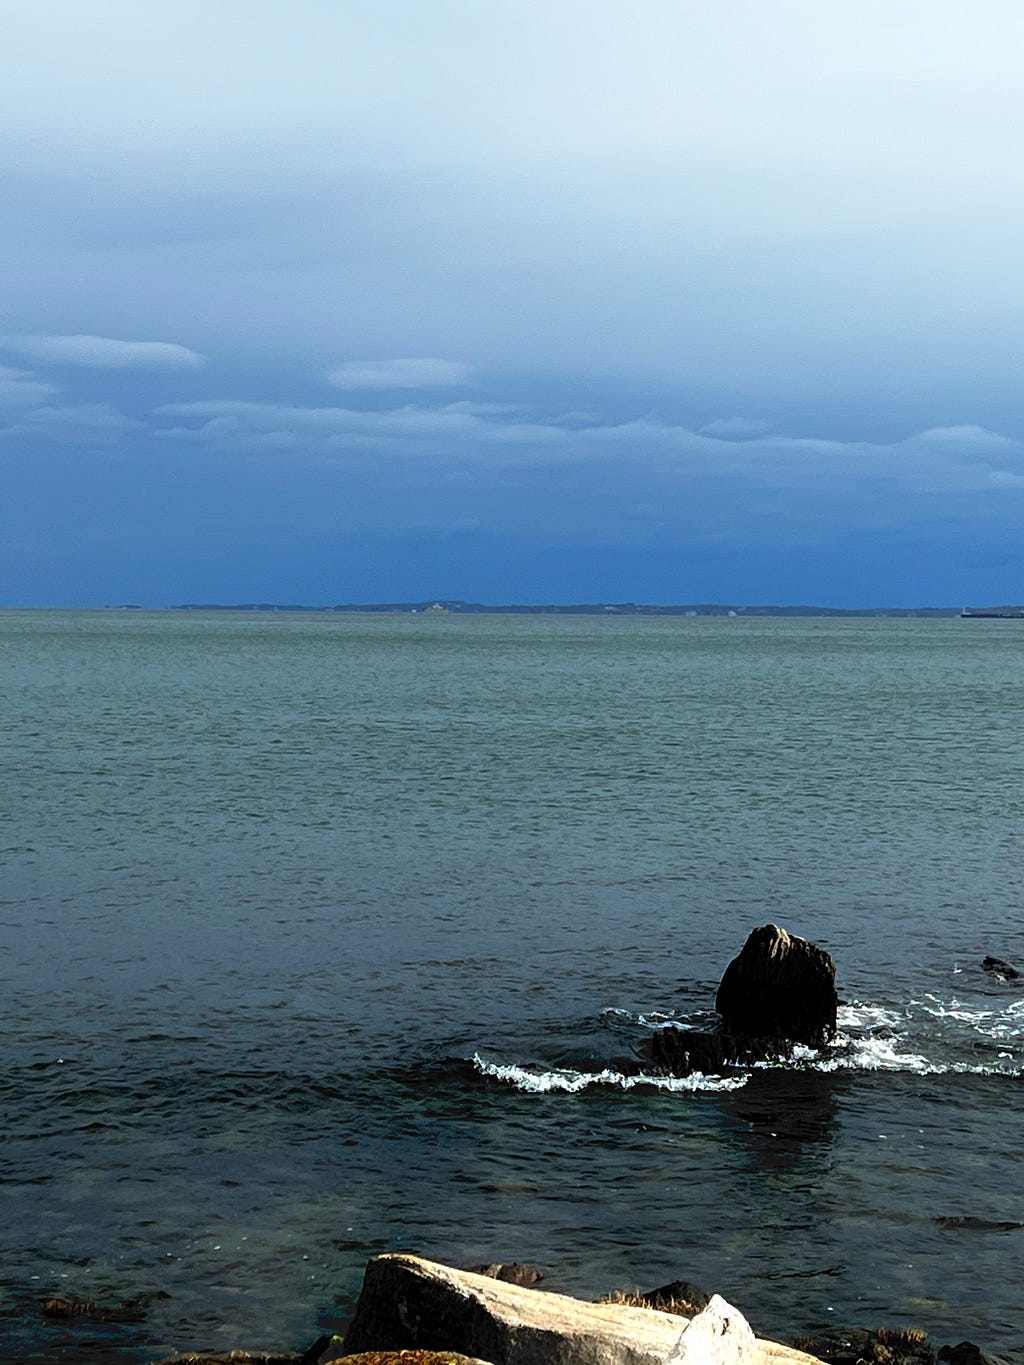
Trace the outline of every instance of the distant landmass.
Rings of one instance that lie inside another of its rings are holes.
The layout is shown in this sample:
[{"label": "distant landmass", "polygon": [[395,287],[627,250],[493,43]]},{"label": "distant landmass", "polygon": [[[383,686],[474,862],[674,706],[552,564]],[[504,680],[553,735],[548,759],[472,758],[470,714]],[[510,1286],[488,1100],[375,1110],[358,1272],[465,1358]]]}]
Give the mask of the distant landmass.
[{"label": "distant landmass", "polygon": [[559,604],[486,604],[450,599],[425,599],[420,601],[361,603],[343,603],[332,606],[264,603],[186,603],[174,605],[171,610],[194,611],[304,612],[367,614],[473,615],[486,614],[533,615],[743,617],[912,618],[954,618],[962,614],[973,615],[1011,616],[1021,612],[1020,608],[977,608],[966,611],[959,607],[925,607],[911,608],[889,607],[841,608],[812,605],[744,605],[721,603],[693,603],[673,605],[656,605],[631,602]]}]

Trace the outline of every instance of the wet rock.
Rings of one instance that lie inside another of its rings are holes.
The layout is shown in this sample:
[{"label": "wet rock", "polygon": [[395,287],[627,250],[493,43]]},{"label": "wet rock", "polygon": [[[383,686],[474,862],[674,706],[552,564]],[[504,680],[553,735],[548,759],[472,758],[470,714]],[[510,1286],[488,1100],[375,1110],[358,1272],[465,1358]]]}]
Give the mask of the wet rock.
[{"label": "wet rock", "polygon": [[833,1329],[817,1335],[800,1337],[794,1343],[795,1347],[809,1353],[830,1365],[856,1365],[868,1352],[874,1335],[870,1331],[858,1329]]},{"label": "wet rock", "polygon": [[714,1002],[721,1021],[715,1030],[693,1030],[667,1026],[654,1033],[650,1046],[653,1065],[675,1075],[720,1074],[731,1068],[788,1057],[796,1043],[820,1048],[835,1035],[838,1000],[835,988],[835,965],[827,952],[806,940],[770,924],[752,931],[738,956],[726,967]]},{"label": "wet rock", "polygon": [[513,1263],[493,1263],[468,1267],[471,1272],[523,1287],[532,1287],[544,1279],[543,1273],[536,1267],[514,1261]]},{"label": "wet rock", "polygon": [[728,1033],[693,1030],[669,1026],[656,1030],[651,1039],[651,1058],[655,1066],[679,1076],[695,1073],[718,1074],[731,1067],[778,1059],[790,1049],[783,1040],[771,1038],[747,1038]]},{"label": "wet rock", "polygon": [[1007,1365],[1001,1357],[988,1353],[975,1343],[969,1341],[965,1341],[953,1346],[943,1346],[938,1353],[938,1360],[944,1362],[948,1365]]},{"label": "wet rock", "polygon": [[830,1365],[936,1365],[936,1353],[925,1333],[911,1329],[881,1328],[877,1331],[853,1330],[833,1330],[816,1337],[798,1339],[796,1345]]},{"label": "wet rock", "polygon": [[676,1280],[658,1288],[637,1295],[637,1301],[640,1305],[661,1311],[679,1315],[694,1316],[708,1307],[712,1296],[699,1286],[684,1280]]},{"label": "wet rock", "polygon": [[[354,1320],[344,1341],[348,1354],[420,1348],[442,1352],[452,1351],[497,1365],[663,1365],[681,1337],[700,1316],[689,1320],[650,1308],[618,1304],[596,1304],[536,1289],[527,1289],[469,1272],[456,1270],[412,1256],[391,1254],[374,1257],[368,1265]],[[697,1349],[703,1339],[712,1344],[724,1335],[720,1319],[736,1322],[739,1316],[720,1300],[716,1312],[691,1339],[686,1365],[706,1365]],[[807,1365],[808,1357],[787,1347],[756,1340],[758,1365]]]},{"label": "wet rock", "polygon": [[881,1328],[876,1332],[863,1358],[866,1365],[936,1365],[936,1352],[924,1333],[915,1330]]},{"label": "wet rock", "polygon": [[[1021,973],[1010,964],[999,958],[992,956],[986,956],[982,962],[982,969],[996,979],[1004,982],[1016,980],[1020,978]],[[967,1346],[971,1343],[963,1343]]]},{"label": "wet rock", "polygon": [[752,931],[738,956],[728,965],[717,991],[715,1007],[721,1017],[723,1034],[748,1039],[777,1040],[817,1047],[826,1044],[835,1034],[838,1001],[835,986],[835,965],[829,954],[818,946],[770,923]]}]

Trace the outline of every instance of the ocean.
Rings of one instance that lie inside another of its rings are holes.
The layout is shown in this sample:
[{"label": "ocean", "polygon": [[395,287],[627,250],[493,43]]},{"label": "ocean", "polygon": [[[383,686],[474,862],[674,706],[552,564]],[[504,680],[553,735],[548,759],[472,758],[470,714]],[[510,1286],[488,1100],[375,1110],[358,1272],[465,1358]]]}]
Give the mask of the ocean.
[{"label": "ocean", "polygon": [[[459,1265],[518,1259],[541,1266],[547,1288],[588,1296],[688,1278],[736,1303],[761,1335],[784,1337],[847,1326],[908,1326],[1023,1358],[1024,1200],[1019,1173],[1024,982],[997,980],[979,965],[989,953],[1023,966],[1024,623],[1008,621],[554,617],[26,611],[0,613],[2,1056],[0,1068],[0,1360],[132,1365],[183,1350],[296,1349],[346,1322],[369,1255],[403,1249]],[[835,1047],[725,1077],[669,1081],[643,1066],[654,1029],[709,1020],[719,977],[752,928],[771,921],[813,940],[835,957],[842,1008]],[[69,1324],[42,1317],[42,1300],[74,1293],[105,1302],[153,1294],[142,1322]]]}]

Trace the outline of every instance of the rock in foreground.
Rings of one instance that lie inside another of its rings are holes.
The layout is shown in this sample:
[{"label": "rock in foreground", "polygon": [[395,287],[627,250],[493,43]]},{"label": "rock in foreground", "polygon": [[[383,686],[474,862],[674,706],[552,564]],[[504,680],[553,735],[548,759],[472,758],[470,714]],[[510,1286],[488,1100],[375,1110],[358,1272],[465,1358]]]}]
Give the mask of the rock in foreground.
[{"label": "rock in foreground", "polygon": [[[599,1304],[513,1285],[406,1255],[381,1255],[369,1261],[354,1320],[345,1339],[345,1354],[417,1348],[456,1352],[498,1365],[663,1365],[674,1352],[681,1365],[722,1365],[727,1359],[737,1365],[809,1365],[813,1358],[798,1351],[754,1338],[741,1315],[718,1298],[711,1299],[714,1312],[687,1319],[649,1309],[607,1303]],[[746,1343],[741,1354],[729,1354],[742,1339]],[[693,1330],[686,1348],[680,1343]]]},{"label": "rock in foreground", "polygon": [[371,1351],[349,1356],[335,1357],[336,1365],[379,1365],[487,1365],[489,1363],[451,1351],[431,1351],[420,1349],[418,1350],[386,1351]]}]

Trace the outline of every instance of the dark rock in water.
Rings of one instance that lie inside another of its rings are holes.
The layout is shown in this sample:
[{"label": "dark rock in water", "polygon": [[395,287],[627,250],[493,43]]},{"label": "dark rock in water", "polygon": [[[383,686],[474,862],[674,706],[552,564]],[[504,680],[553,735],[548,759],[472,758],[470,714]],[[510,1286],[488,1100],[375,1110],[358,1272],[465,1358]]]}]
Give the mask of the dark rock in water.
[{"label": "dark rock in water", "polygon": [[644,1306],[660,1311],[693,1316],[703,1311],[709,1304],[711,1295],[701,1287],[684,1280],[677,1280],[653,1290],[644,1292],[637,1296],[638,1302]]},{"label": "dark rock in water", "polygon": [[727,966],[717,993],[715,1007],[721,1017],[724,1034],[757,1039],[778,1039],[819,1048],[835,1035],[838,999],[835,987],[835,965],[829,953],[808,941],[771,924],[752,931],[738,956]]},{"label": "dark rock in water", "polygon": [[514,1262],[512,1263],[493,1263],[468,1267],[471,1272],[499,1280],[506,1283],[528,1288],[544,1280],[544,1274],[534,1266]]},{"label": "dark rock in water", "polygon": [[945,1345],[938,1351],[938,1360],[946,1362],[950,1365],[1007,1365],[1002,1358],[983,1351],[976,1343],[965,1341],[953,1346]]},{"label": "dark rock in water", "polygon": [[1021,973],[1011,965],[1003,960],[993,956],[986,956],[981,965],[986,972],[1000,980],[1005,981],[1016,980],[1020,978]]},{"label": "dark rock in water", "polygon": [[925,1333],[909,1329],[881,1328],[875,1332],[856,1330],[831,1330],[819,1336],[797,1339],[796,1346],[830,1365],[936,1365],[936,1353]]},{"label": "dark rock in water", "polygon": [[788,1045],[782,1040],[770,1038],[749,1038],[723,1032],[712,1032],[666,1027],[656,1031],[651,1040],[651,1054],[654,1064],[667,1070],[674,1075],[688,1075],[692,1073],[717,1074],[732,1066],[777,1059],[788,1051]]},{"label": "dark rock in water", "polygon": [[794,1044],[823,1047],[835,1034],[838,1002],[835,986],[835,966],[827,951],[772,924],[752,931],[738,956],[727,967],[716,994],[716,1009],[721,1017],[720,1027],[710,1032],[669,1027],[658,1030],[650,1041],[653,1064],[677,1075],[720,1073],[733,1066],[741,1066],[788,1057]]},{"label": "dark rock in water", "polygon": [[814,1356],[830,1365],[857,1365],[858,1361],[867,1357],[874,1336],[870,1331],[859,1329],[831,1329],[818,1335],[798,1337],[794,1342],[795,1347]]}]

